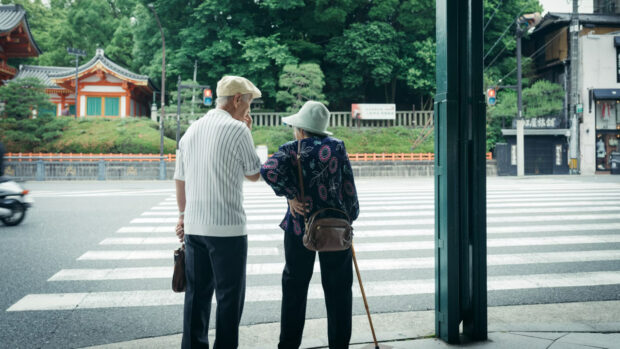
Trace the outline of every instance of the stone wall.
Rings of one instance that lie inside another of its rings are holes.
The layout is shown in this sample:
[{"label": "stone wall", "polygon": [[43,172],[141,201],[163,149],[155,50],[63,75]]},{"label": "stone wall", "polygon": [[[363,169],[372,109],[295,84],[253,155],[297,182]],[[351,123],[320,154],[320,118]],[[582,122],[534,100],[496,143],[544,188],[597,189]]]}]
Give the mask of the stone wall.
[{"label": "stone wall", "polygon": [[[150,180],[160,179],[160,162],[50,162],[37,161],[33,162],[6,162],[5,175],[13,177],[19,180]],[[352,166],[355,177],[417,177],[421,176],[428,177],[434,175],[434,161],[402,161],[392,162],[382,161],[380,162],[353,162]],[[165,179],[172,180],[174,173],[175,162],[165,162]],[[497,176],[496,161],[490,159],[487,163],[487,176]]]}]

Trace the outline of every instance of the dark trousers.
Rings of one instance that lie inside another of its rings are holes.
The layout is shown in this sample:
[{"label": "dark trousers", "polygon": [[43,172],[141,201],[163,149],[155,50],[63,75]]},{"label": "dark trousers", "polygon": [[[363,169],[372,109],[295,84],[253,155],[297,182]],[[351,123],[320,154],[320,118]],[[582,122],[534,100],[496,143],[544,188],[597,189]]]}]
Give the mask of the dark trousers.
[{"label": "dark trousers", "polygon": [[[306,311],[308,288],[312,276],[316,253],[307,249],[303,245],[301,237],[285,232],[284,244],[286,265],[283,272],[282,283],[283,298],[282,298],[280,343],[277,348],[299,348],[302,340]],[[348,348],[351,335],[352,311],[352,254],[350,249],[344,251],[332,252],[319,252],[319,257],[322,283],[326,305],[328,326],[328,340],[330,349],[343,348]]]},{"label": "dark trousers", "polygon": [[238,331],[244,303],[246,286],[247,236],[229,237],[212,237],[193,235],[185,235],[185,244],[186,272],[187,285],[185,294],[182,348],[209,348],[208,338],[209,322],[213,294],[215,290],[217,303],[216,314],[216,334],[213,348],[218,349],[238,348]]}]

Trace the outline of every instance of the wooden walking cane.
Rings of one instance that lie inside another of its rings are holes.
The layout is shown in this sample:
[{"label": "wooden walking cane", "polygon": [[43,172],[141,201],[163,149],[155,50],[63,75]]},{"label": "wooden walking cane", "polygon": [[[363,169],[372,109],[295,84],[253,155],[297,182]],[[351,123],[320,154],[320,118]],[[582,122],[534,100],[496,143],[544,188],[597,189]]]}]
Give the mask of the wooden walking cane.
[{"label": "wooden walking cane", "polygon": [[[354,247],[352,242],[351,248],[353,259],[360,288],[366,311],[370,326],[373,338],[374,344],[374,349],[380,349],[376,337],[369,309],[368,304],[363,286],[355,253]],[[392,348],[389,346],[382,346],[382,348],[387,349]],[[369,345],[361,349],[371,348],[373,347]]]}]

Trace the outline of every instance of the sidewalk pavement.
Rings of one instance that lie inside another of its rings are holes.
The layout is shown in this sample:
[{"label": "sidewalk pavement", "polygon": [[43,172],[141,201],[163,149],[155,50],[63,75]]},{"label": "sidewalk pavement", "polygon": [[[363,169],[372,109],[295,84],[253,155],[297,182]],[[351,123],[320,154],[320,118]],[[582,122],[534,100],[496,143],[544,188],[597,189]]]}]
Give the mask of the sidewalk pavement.
[{"label": "sidewalk pavement", "polygon": [[[392,348],[450,348],[455,347],[478,348],[526,349],[549,348],[553,349],[600,348],[620,348],[620,300],[608,301],[488,307],[488,341],[450,345],[434,337],[434,311],[423,311],[377,314],[373,314],[372,318],[381,348],[386,345]],[[240,327],[240,348],[251,348],[270,349],[277,348],[277,341],[279,334],[279,323],[268,323]],[[167,336],[142,339],[126,342],[90,347],[91,349],[146,348],[180,348],[181,334]],[[326,319],[312,319],[306,321],[302,348],[327,348],[326,329]],[[372,349],[372,337],[366,315],[353,317],[353,330],[350,349]]]}]

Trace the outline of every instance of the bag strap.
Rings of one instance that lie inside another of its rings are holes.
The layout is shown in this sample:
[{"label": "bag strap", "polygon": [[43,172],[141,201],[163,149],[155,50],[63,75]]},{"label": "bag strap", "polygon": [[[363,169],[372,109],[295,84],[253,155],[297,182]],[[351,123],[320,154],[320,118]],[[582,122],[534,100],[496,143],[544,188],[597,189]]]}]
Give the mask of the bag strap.
[{"label": "bag strap", "polygon": [[[304,190],[304,185],[302,172],[301,161],[301,140],[298,140],[297,161],[298,172],[299,182],[301,197],[301,201],[304,208],[306,207],[305,197]],[[308,222],[308,218],[304,215],[304,222],[306,223]]]},{"label": "bag strap", "polygon": [[[306,206],[304,191],[304,186],[301,163],[301,140],[298,140],[297,161],[298,173],[299,181],[301,196],[301,201],[304,207]],[[348,214],[342,210],[334,208],[323,208],[314,213],[310,218],[304,215],[304,221],[307,225],[309,221],[313,221],[317,215],[324,212],[328,210],[332,210],[343,214],[346,218],[348,222],[351,222],[350,218]]]},{"label": "bag strap", "polygon": [[350,222],[351,221],[348,214],[344,211],[339,209],[333,208],[323,208],[312,214],[308,220],[311,224],[317,216],[322,213],[328,211],[334,211],[340,213],[346,217],[347,222]]}]

